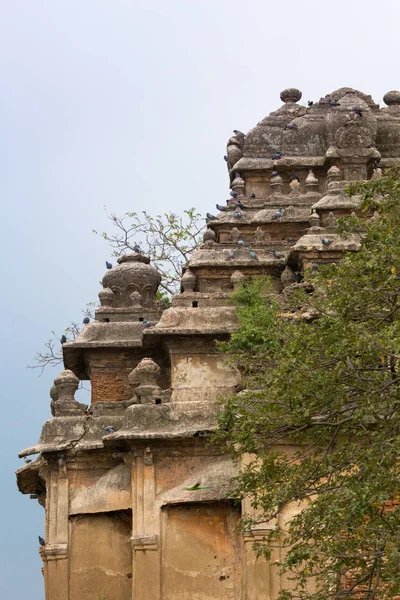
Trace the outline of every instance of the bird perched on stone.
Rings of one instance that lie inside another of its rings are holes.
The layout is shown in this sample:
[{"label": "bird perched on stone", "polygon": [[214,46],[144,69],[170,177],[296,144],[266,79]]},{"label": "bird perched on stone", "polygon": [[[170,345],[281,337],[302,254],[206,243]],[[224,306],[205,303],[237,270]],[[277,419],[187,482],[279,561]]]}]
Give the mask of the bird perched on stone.
[{"label": "bird perched on stone", "polygon": [[237,244],[239,248],[243,248],[245,244],[246,243],[242,240],[238,240]]},{"label": "bird perched on stone", "polygon": [[208,221],[216,220],[218,218],[210,213],[206,213],[206,221],[208,218]]},{"label": "bird perched on stone", "polygon": [[155,324],[145,319],[143,319],[142,323],[144,327],[148,328],[149,327],[153,327]]},{"label": "bird perched on stone", "polygon": [[322,241],[322,244],[327,246],[331,244],[332,242],[333,244],[333,240],[328,238],[322,238],[321,243]]},{"label": "bird perched on stone", "polygon": [[235,130],[237,129],[233,130],[233,133],[236,135],[245,135],[239,130]]},{"label": "bird perched on stone", "polygon": [[272,255],[273,253],[274,258],[279,259],[284,257],[284,255],[275,249],[274,248]]},{"label": "bird perched on stone", "polygon": [[249,197],[250,198],[254,199],[255,197],[256,199],[256,195],[254,192],[250,194]]},{"label": "bird perched on stone", "polygon": [[295,171],[292,171],[291,175],[290,177],[291,181],[298,180],[296,181],[300,182],[300,180],[298,176]]},{"label": "bird perched on stone", "polygon": [[214,486],[202,486],[200,482],[198,482],[192,486],[185,486],[184,489],[190,491],[195,491],[205,489],[210,489]]},{"label": "bird perched on stone", "polygon": [[340,103],[336,100],[329,98],[328,102],[331,107],[338,106],[340,106]]},{"label": "bird perched on stone", "polygon": [[224,212],[228,210],[228,207],[226,206],[219,205],[217,202],[216,206],[217,210],[222,211],[220,212]]},{"label": "bird perched on stone", "polygon": [[24,457],[24,462],[27,464],[31,463],[33,461],[27,457]]},{"label": "bird perched on stone", "polygon": [[303,279],[303,275],[299,272],[294,272],[293,277],[295,282],[300,284]]},{"label": "bird perched on stone", "polygon": [[63,334],[60,339],[60,341],[61,345],[62,345],[67,342],[67,337]]},{"label": "bird perched on stone", "polygon": [[41,547],[43,547],[47,544],[46,543],[43,537],[39,536],[38,537],[39,543]]},{"label": "bird perched on stone", "polygon": [[316,263],[312,263],[311,267],[313,271],[318,271],[319,269],[319,265]]},{"label": "bird perched on stone", "polygon": [[373,163],[373,168],[376,169],[380,168],[380,161],[376,159],[375,159]]},{"label": "bird perched on stone", "polygon": [[139,244],[135,244],[133,247],[133,251],[136,253],[140,253],[141,255],[142,251],[140,247]]},{"label": "bird perched on stone", "polygon": [[106,267],[107,269],[111,269],[113,266],[110,262],[106,261],[105,260]]},{"label": "bird perched on stone", "polygon": [[283,213],[283,209],[281,208],[279,208],[272,216],[271,218],[274,220],[281,218]]},{"label": "bird perched on stone", "polygon": [[223,157],[226,163],[227,161],[228,163],[228,156],[227,155],[223,155],[225,156]]},{"label": "bird perched on stone", "polygon": [[251,249],[249,249],[249,255],[251,259],[257,261],[259,260],[255,252]]},{"label": "bird perched on stone", "polygon": [[234,204],[235,204],[235,206],[242,208],[246,208],[242,201],[239,199],[237,199]]},{"label": "bird perched on stone", "polygon": [[272,157],[272,160],[280,160],[282,157],[282,152],[278,151],[276,151]]},{"label": "bird perched on stone", "polygon": [[292,237],[288,237],[287,240],[289,242],[293,242],[294,240],[294,238]]},{"label": "bird perched on stone", "polygon": [[297,124],[292,123],[288,123],[284,128],[286,130],[294,130],[298,128]]},{"label": "bird perched on stone", "polygon": [[236,219],[243,219],[244,217],[244,216],[240,211],[236,210],[234,212],[233,210],[232,216]]},{"label": "bird perched on stone", "polygon": [[308,101],[307,103],[309,107],[313,106],[313,101]]},{"label": "bird perched on stone", "polygon": [[232,249],[228,254],[226,258],[227,261],[231,261],[232,260],[236,257],[237,251],[234,249]]},{"label": "bird perched on stone", "polygon": [[235,191],[231,190],[233,191],[230,191],[230,196],[233,198],[237,198],[239,194]]},{"label": "bird perched on stone", "polygon": [[104,427],[104,431],[106,432],[106,435],[109,435],[115,432],[116,431],[113,426],[112,426],[109,425]]},{"label": "bird perched on stone", "polygon": [[84,316],[83,323],[84,324],[86,325],[90,323],[90,319],[87,315],[85,318]]},{"label": "bird perched on stone", "polygon": [[271,177],[272,178],[277,177],[279,174],[280,173],[276,170],[274,170],[273,172],[272,170]]},{"label": "bird perched on stone", "polygon": [[361,117],[362,117],[362,111],[360,107],[358,106],[357,106],[353,108],[353,112],[357,115]]}]

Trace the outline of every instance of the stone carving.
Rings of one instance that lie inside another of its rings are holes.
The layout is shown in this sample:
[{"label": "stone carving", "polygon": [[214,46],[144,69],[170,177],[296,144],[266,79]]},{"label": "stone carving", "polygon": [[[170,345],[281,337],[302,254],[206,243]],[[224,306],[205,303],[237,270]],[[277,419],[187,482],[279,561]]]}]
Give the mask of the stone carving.
[{"label": "stone carving", "polygon": [[244,274],[241,271],[237,270],[230,276],[230,281],[232,285],[234,290],[236,290],[240,283],[244,281],[246,278]]},{"label": "stone carving", "polygon": [[336,219],[332,211],[330,211],[326,220],[326,227],[331,230],[337,229],[336,228]]},{"label": "stone carving", "polygon": [[129,390],[133,391],[133,395],[128,404],[161,404],[163,397],[163,390],[158,386],[157,381],[160,375],[161,370],[158,364],[150,358],[143,358],[139,363],[136,368],[132,370],[128,377]]},{"label": "stone carving", "polygon": [[300,183],[297,179],[293,179],[290,183],[291,192],[290,190],[291,195],[295,195],[298,196],[300,192]]},{"label": "stone carving", "polygon": [[296,216],[296,209],[293,205],[289,205],[291,206],[286,207],[283,212],[283,217],[286,218],[292,218]]},{"label": "stone carving", "polygon": [[298,102],[301,98],[303,93],[299,90],[295,88],[287,88],[280,93],[280,98],[285,104],[290,103],[294,103]]},{"label": "stone carving", "polygon": [[71,370],[63,370],[56,378],[53,385],[50,390],[51,404],[50,402],[51,412],[54,417],[79,415],[84,413],[87,409],[87,405],[79,403],[75,400],[74,395],[79,385],[79,380]]},{"label": "stone carving", "polygon": [[320,218],[316,210],[314,209],[313,208],[309,221],[311,227],[319,227],[320,225]]},{"label": "stone carving", "polygon": [[230,238],[233,242],[237,243],[241,236],[240,230],[236,227],[234,227],[230,232]]},{"label": "stone carving", "polygon": [[150,447],[146,447],[143,454],[143,462],[145,466],[152,466],[153,464],[153,455],[152,455]]},{"label": "stone carving", "polygon": [[112,290],[108,288],[104,288],[99,292],[98,296],[100,301],[100,303],[103,308],[107,308],[112,307],[114,300],[114,294]]},{"label": "stone carving", "polygon": [[190,269],[187,269],[181,279],[181,284],[184,292],[193,292],[195,287],[197,278],[196,277]]},{"label": "stone carving", "polygon": [[139,292],[135,291],[130,294],[131,306],[137,308],[141,307],[141,296]]},{"label": "stone carving", "polygon": [[307,193],[314,193],[318,192],[319,183],[312,170],[313,169],[310,169],[305,181],[305,185]]},{"label": "stone carving", "polygon": [[241,178],[240,173],[236,172],[236,174],[235,178],[232,182],[231,187],[233,191],[239,194],[239,196],[245,196],[245,181]]},{"label": "stone carving", "polygon": [[266,236],[266,233],[259,225],[254,233],[254,238],[256,242],[260,243],[264,241]]},{"label": "stone carving", "polygon": [[282,192],[282,187],[283,181],[280,175],[278,175],[274,177],[271,177],[270,181],[270,185],[272,193],[275,194],[281,194]]},{"label": "stone carving", "polygon": [[[132,253],[120,257],[117,262],[120,263],[108,271],[103,278],[103,288],[110,289],[113,293],[112,307],[128,307],[132,306],[132,300],[131,296],[133,292],[138,292],[140,296],[140,304],[144,307],[149,307],[153,305],[155,294],[162,277],[154,268],[150,266],[150,260],[147,256],[137,253]],[[103,292],[100,300],[104,302],[105,295]],[[109,301],[110,296],[109,293],[105,301]]]},{"label": "stone carving", "polygon": [[383,174],[383,172],[381,168],[377,167],[378,168],[374,168],[373,171],[371,178],[373,180],[377,180],[382,178]]},{"label": "stone carving", "polygon": [[213,245],[215,241],[216,237],[214,230],[209,227],[208,227],[205,232],[203,236],[203,239],[206,245]]}]

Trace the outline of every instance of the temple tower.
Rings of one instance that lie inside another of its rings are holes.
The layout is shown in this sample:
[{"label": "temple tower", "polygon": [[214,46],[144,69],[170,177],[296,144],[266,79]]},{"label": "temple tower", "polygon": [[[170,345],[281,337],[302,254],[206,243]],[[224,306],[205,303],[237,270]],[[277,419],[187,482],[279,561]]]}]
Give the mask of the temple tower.
[{"label": "temple tower", "polygon": [[[20,491],[34,496],[45,508],[45,545],[39,549],[44,563],[46,600],[227,600],[274,600],[285,580],[272,565],[256,558],[251,546],[272,524],[265,523],[239,537],[234,527],[243,510],[249,510],[230,497],[231,481],[237,468],[219,448],[210,446],[203,435],[215,428],[218,399],[238,392],[241,374],[226,363],[215,345],[236,329],[236,313],[230,297],[240,281],[252,276],[269,274],[282,309],[292,287],[307,285],[307,271],[313,266],[340,260],[344,252],[358,250],[358,239],[338,237],[335,218],[358,211],[358,198],[349,199],[343,191],[350,182],[380,177],[383,168],[400,163],[400,92],[391,91],[383,97],[387,107],[382,109],[367,95],[351,88],[341,88],[307,107],[300,104],[301,91],[290,88],[281,93],[282,106],[258,123],[247,135],[236,131],[227,144],[227,162],[232,193],[221,211],[208,222],[203,242],[183,270],[181,293],[174,297],[170,309],[154,298],[161,278],[146,256],[137,253],[121,256],[117,266],[105,273],[96,317],[75,340],[63,345],[64,368],[51,389],[51,418],[44,424],[38,444],[21,452],[20,457],[40,453],[38,459],[16,471]],[[89,408],[73,399],[80,380],[91,380],[91,404]],[[299,284],[297,273],[302,272],[305,279]]]}]

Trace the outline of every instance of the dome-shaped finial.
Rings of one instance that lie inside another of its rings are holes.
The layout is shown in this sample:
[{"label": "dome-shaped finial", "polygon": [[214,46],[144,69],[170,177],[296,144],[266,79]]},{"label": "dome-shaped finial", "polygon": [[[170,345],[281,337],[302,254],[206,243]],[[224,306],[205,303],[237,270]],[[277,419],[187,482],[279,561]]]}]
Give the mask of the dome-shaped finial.
[{"label": "dome-shaped finial", "polygon": [[400,103],[400,91],[393,90],[388,92],[384,95],[383,100],[384,101],[386,105],[390,106],[395,105],[399,105]]},{"label": "dome-shaped finial", "polygon": [[[134,253],[121,256],[118,260],[118,265],[107,271],[103,278],[103,286],[104,290],[100,293],[100,299],[103,307],[112,305],[113,308],[126,307],[133,306],[132,293],[137,291],[140,295],[140,304],[144,307],[152,306],[156,292],[161,280],[161,275],[151,266],[149,257],[139,253]],[[112,294],[105,291],[107,289],[111,290]]]},{"label": "dome-shaped finial", "polygon": [[294,103],[298,102],[301,98],[303,93],[299,90],[295,88],[287,88],[280,93],[280,99],[285,103]]}]

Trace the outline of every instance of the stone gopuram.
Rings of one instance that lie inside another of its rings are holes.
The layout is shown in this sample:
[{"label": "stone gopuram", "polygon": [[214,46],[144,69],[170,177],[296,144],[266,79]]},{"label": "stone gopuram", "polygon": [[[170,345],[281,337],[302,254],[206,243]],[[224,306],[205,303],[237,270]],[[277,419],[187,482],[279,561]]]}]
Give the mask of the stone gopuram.
[{"label": "stone gopuram", "polygon": [[[342,88],[305,107],[300,103],[301,91],[288,88],[281,93],[282,106],[258,123],[247,135],[237,131],[228,141],[226,156],[232,194],[215,218],[209,218],[203,242],[184,268],[180,293],[174,297],[170,309],[154,299],[161,277],[143,254],[126,254],[105,274],[96,317],[75,340],[63,344],[64,367],[50,391],[52,417],[44,424],[38,444],[21,452],[20,457],[38,454],[37,459],[16,471],[19,490],[36,498],[45,508],[45,543],[39,550],[44,563],[45,600],[274,600],[282,587],[291,585],[274,565],[256,559],[252,546],[272,524],[264,523],[240,537],[234,527],[246,506],[242,506],[229,495],[236,467],[218,447],[210,446],[204,434],[214,429],[218,400],[240,390],[240,374],[217,352],[216,341],[224,339],[236,328],[236,314],[230,296],[239,282],[256,275],[269,275],[282,307],[294,286],[307,285],[307,270],[341,259],[344,252],[358,250],[358,239],[341,239],[336,232],[336,218],[358,212],[358,198],[348,198],[343,191],[350,182],[380,177],[383,169],[400,163],[400,92],[392,91],[384,95],[385,108],[380,109],[370,96],[350,88]],[[76,402],[74,395],[80,380],[91,380],[91,407]],[[274,548],[272,560],[279,558],[280,551]]]}]

